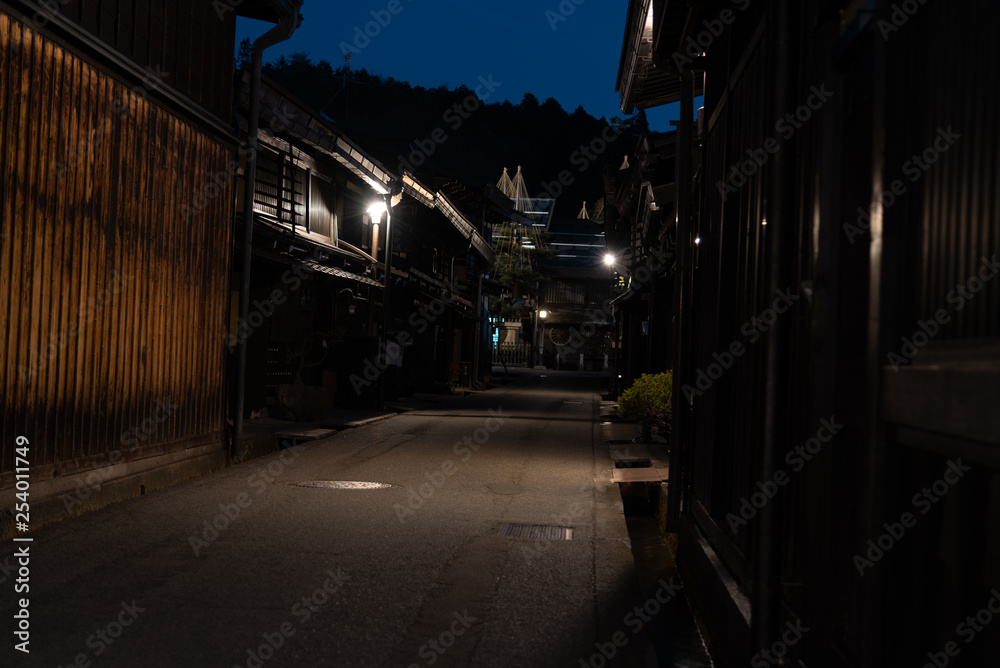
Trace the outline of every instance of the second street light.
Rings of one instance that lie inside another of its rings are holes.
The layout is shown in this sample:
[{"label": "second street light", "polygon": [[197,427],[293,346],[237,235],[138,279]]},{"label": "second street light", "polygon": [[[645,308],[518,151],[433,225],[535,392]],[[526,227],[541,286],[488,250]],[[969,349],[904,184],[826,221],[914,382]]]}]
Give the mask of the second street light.
[{"label": "second street light", "polygon": [[536,368],[544,366],[544,321],[547,317],[549,312],[545,309],[535,309],[535,328],[534,337],[537,344],[537,351],[534,356]]},{"label": "second street light", "polygon": [[623,291],[611,300],[611,313],[615,328],[615,351],[613,376],[611,380],[611,394],[617,397],[621,390],[622,349],[624,324],[619,306],[623,301],[627,300],[632,288],[632,275],[630,270],[618,261],[616,256],[610,252],[604,255],[603,263],[614,271],[616,285],[620,285],[619,268],[628,276],[628,281]]}]

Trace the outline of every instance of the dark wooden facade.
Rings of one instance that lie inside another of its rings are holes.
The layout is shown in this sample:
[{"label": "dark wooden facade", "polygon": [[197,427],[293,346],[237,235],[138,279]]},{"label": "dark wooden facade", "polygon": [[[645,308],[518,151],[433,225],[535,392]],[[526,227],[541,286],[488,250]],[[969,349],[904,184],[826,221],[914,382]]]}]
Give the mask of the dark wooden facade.
[{"label": "dark wooden facade", "polygon": [[197,0],[58,0],[50,3],[24,3],[23,18],[38,28],[58,31],[63,20],[73,23],[118,55],[145,69],[159,72],[175,91],[217,117],[228,121],[232,110],[232,71],[231,64],[234,51],[236,8],[242,3],[216,3]]},{"label": "dark wooden facade", "polygon": [[[692,193],[686,234],[678,238],[690,260],[679,265],[690,288],[682,296],[677,398],[684,411],[670,483],[683,491],[679,554],[691,598],[702,609],[712,647],[726,666],[758,660],[789,622],[811,630],[787,650],[786,663],[813,666],[923,665],[953,641],[962,651],[948,666],[994,665],[1000,657],[1000,627],[985,627],[970,643],[958,625],[984,607],[999,583],[1000,425],[995,407],[1000,390],[1000,283],[994,268],[1000,249],[997,185],[1000,178],[998,44],[988,31],[999,13],[992,2],[693,2],[681,21],[669,14],[670,2],[633,2],[633,15],[653,9],[652,63],[679,82],[684,68],[705,88],[702,137],[692,126],[691,163],[700,152],[701,169],[679,187]],[[780,471],[788,478],[761,508],[740,509]],[[971,468],[931,504],[920,495],[940,480],[953,479],[958,461]],[[837,432],[807,461],[795,450],[831,430]],[[916,519],[901,538],[883,537],[907,512]],[[714,368],[736,342],[744,351],[725,368]],[[624,87],[622,98],[642,106],[643,92]],[[714,34],[706,26],[726,13],[734,18]],[[688,37],[700,37],[704,54],[687,53]],[[695,93],[692,80],[672,100]],[[887,550],[870,549],[880,538]]]},{"label": "dark wooden facade", "polygon": [[553,257],[540,259],[538,271],[546,278],[539,291],[538,310],[547,310],[547,316],[531,324],[539,328],[532,339],[536,347],[535,364],[554,369],[570,369],[590,371],[607,371],[615,367],[614,310],[611,304],[611,271],[604,261],[606,250],[603,222],[576,218],[560,218],[553,215],[548,220],[546,247],[556,253]]},{"label": "dark wooden facade", "polygon": [[[340,406],[371,406],[379,402],[380,389],[387,400],[418,390],[442,389],[472,372],[478,317],[478,280],[494,263],[494,254],[482,233],[483,203],[477,190],[455,182],[443,182],[433,189],[408,172],[399,175],[389,172],[370,147],[363,146],[267,78],[261,90],[261,121],[254,202],[254,230],[251,297],[255,304],[265,303],[276,290],[283,302],[249,329],[245,412],[268,408],[270,416],[300,419],[281,407],[277,392],[311,393],[321,405],[316,410]],[[373,220],[367,209],[395,187],[400,190],[392,210],[392,269],[387,330],[383,332],[386,231],[385,219]],[[399,345],[403,355],[388,366],[381,350],[383,340]],[[240,334],[235,314],[230,320],[231,342]],[[299,270],[301,279],[283,280],[290,267]],[[243,202],[237,206],[237,226],[243,227]],[[233,281],[232,301],[238,299],[237,282]],[[240,100],[250,97],[246,85]]]},{"label": "dark wooden facade", "polygon": [[673,275],[676,258],[676,234],[674,224],[674,180],[676,132],[651,134],[641,138],[627,164],[606,171],[606,234],[608,249],[616,259],[620,288],[615,294],[614,312],[617,331],[616,340],[621,342],[616,352],[617,363],[611,391],[616,395],[645,373],[658,373],[672,367],[673,335],[673,306],[670,302],[674,288]]},{"label": "dark wooden facade", "polygon": [[15,435],[29,438],[34,522],[91,506],[104,488],[108,502],[221,464],[225,457],[225,314],[232,218],[237,147],[227,116],[231,101],[233,16],[222,20],[201,2],[93,2],[53,3],[58,14],[32,3],[0,8],[0,316],[6,325],[0,339],[0,493],[5,506],[12,498]]}]

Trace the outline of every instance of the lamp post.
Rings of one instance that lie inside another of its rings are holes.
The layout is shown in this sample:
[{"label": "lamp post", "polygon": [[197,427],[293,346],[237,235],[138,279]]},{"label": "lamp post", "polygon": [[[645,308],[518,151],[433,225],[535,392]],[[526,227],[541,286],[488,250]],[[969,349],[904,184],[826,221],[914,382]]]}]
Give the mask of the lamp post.
[{"label": "lamp post", "polygon": [[[379,353],[384,357],[385,368],[379,376],[378,385],[378,410],[384,410],[385,392],[385,377],[388,367],[388,336],[389,314],[389,302],[391,279],[391,213],[386,200],[372,202],[367,211],[371,217],[373,225],[377,226],[383,213],[386,217],[384,252],[384,268],[382,306],[381,331],[379,339],[379,348],[376,352],[376,364]],[[377,242],[377,233],[373,241],[373,247]]]},{"label": "lamp post", "polygon": [[536,320],[536,327],[539,331],[536,331],[536,337],[538,344],[536,366],[544,366],[544,322],[548,315],[548,311],[544,309],[536,310],[537,319]]},{"label": "lamp post", "polygon": [[624,325],[619,316],[618,302],[631,291],[632,276],[628,268],[619,264],[615,255],[609,252],[603,257],[603,263],[613,270],[617,268],[623,269],[628,275],[628,286],[622,294],[612,299],[611,303],[613,320],[615,328],[615,366],[614,371],[615,377],[611,379],[612,394],[618,396],[621,391],[622,368],[623,356],[622,350]]}]

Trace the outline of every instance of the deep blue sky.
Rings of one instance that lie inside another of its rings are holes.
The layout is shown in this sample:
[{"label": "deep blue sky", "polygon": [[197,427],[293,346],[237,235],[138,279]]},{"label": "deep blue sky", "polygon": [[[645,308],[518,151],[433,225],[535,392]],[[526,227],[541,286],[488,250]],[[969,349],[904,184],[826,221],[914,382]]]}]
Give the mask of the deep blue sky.
[{"label": "deep blue sky", "polygon": [[[299,51],[308,52],[314,61],[327,60],[336,68],[343,63],[341,43],[355,44],[357,26],[363,31],[375,12],[392,19],[353,57],[351,66],[425,87],[466,85],[474,90],[481,75],[501,84],[488,102],[509,100],[516,105],[528,91],[543,101],[552,96],[570,113],[580,105],[594,117],[624,117],[615,85],[628,3],[599,0],[565,0],[563,6],[575,6],[575,12],[553,26],[546,14],[547,9],[559,15],[560,0],[510,0],[500,3],[473,3],[443,0],[398,0],[399,14],[390,15],[387,8],[393,0],[362,0],[350,3],[304,0],[302,11],[305,20],[290,40],[265,50],[264,61]],[[651,130],[670,131],[669,120],[678,118],[678,104],[647,110]],[[240,18],[236,44],[245,37],[255,38],[272,25]]]}]

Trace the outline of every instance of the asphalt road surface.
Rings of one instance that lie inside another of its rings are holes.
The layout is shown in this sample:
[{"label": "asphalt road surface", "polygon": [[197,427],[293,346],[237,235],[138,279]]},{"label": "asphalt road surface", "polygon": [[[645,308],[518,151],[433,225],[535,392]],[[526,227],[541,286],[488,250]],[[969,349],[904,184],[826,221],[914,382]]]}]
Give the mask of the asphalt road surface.
[{"label": "asphalt road surface", "polygon": [[[0,547],[0,603],[3,633],[2,666],[220,667],[339,666],[554,666],[656,665],[639,591],[618,489],[610,483],[611,462],[597,426],[598,376],[527,372],[506,385],[411,412],[276,453],[33,532],[30,547],[30,655],[15,651],[15,583],[16,545],[9,541]],[[499,534],[507,523],[573,529],[570,539],[540,539]],[[330,489],[290,486],[305,481],[375,481],[392,486],[376,489]],[[664,587],[654,608],[669,604],[673,592]]]}]

